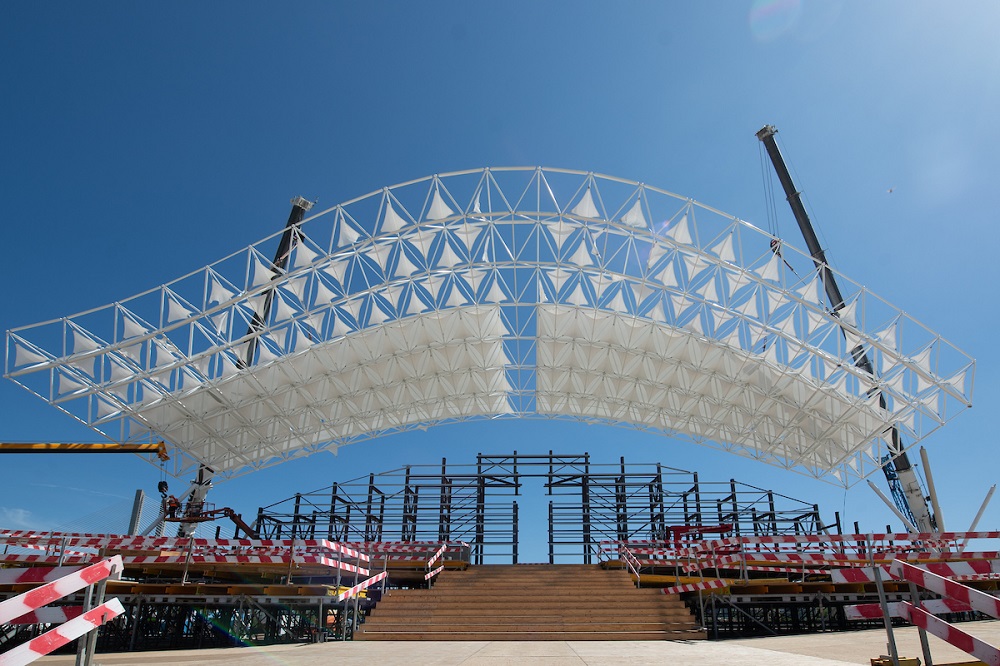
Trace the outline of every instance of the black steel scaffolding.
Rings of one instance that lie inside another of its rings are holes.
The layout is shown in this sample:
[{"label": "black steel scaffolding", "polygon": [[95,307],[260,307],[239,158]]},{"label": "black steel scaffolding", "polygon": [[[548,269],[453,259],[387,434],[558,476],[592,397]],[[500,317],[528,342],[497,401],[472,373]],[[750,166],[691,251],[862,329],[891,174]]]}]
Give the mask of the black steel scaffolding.
[{"label": "black steel scaffolding", "polygon": [[589,455],[525,454],[516,452],[499,455],[478,454],[475,464],[416,465],[337,483],[322,489],[296,495],[258,510],[256,526],[261,538],[324,538],[339,541],[465,541],[470,544],[473,564],[518,562],[521,519],[517,498],[523,496],[525,479],[541,479],[548,502],[548,562],[593,562],[601,540],[703,538],[698,529],[728,525],[732,535],[809,534],[828,529],[839,530],[839,517],[824,525],[818,506],[737,481],[705,482],[698,474],[654,463],[595,463]]}]

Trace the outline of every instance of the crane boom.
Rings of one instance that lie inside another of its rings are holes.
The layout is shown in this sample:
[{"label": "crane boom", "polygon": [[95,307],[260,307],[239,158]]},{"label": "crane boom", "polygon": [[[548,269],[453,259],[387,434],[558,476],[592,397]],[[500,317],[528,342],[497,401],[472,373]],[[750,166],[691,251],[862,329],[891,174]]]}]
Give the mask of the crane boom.
[{"label": "crane boom", "polygon": [[[842,295],[801,200],[800,194],[794,185],[774,137],[777,132],[775,126],[767,125],[756,133],[757,138],[763,143],[777,175],[820,277],[834,314],[845,307]],[[921,488],[918,478],[903,447],[898,429],[894,424],[891,430],[890,447],[891,455],[884,468],[897,504],[904,504],[913,518],[913,524],[922,532],[936,531],[936,522]],[[851,352],[857,366],[870,375],[875,376],[874,368],[864,348],[859,344]],[[881,390],[875,389],[878,393],[880,406],[885,410],[886,402]],[[889,472],[895,472],[895,480]]]},{"label": "crane boom", "polygon": [[165,443],[126,443],[104,442],[89,443],[43,442],[1,442],[0,447],[0,453],[140,453],[152,453],[162,460],[169,460]]}]

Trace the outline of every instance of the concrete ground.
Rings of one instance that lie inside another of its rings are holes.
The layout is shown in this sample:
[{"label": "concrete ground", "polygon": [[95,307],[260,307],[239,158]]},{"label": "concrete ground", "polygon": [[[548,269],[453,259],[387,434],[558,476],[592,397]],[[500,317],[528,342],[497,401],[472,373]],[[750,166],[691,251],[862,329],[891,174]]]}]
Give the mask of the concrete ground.
[{"label": "concrete ground", "polygon": [[[887,653],[885,630],[865,631],[719,641],[624,641],[443,642],[354,642],[201,650],[100,654],[93,660],[95,665],[116,666],[138,664],[155,664],[159,666],[225,665],[260,666],[312,666],[316,664],[333,663],[346,666],[375,664],[492,666],[511,665],[639,665],[650,664],[678,666],[798,666],[804,664],[823,666],[870,665],[870,659]],[[929,635],[933,662],[937,665],[967,663],[973,658]],[[1000,645],[1000,621],[962,623],[962,629],[992,645]],[[916,628],[895,629],[900,656],[922,658]],[[66,665],[74,663],[72,655],[40,658],[39,664]]]}]

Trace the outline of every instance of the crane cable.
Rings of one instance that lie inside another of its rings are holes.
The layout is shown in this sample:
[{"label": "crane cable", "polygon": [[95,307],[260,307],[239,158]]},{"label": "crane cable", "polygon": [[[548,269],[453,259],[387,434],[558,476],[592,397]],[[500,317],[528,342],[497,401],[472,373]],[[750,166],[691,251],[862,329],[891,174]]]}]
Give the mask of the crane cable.
[{"label": "crane cable", "polygon": [[771,237],[770,244],[771,251],[778,256],[789,270],[798,278],[798,274],[788,261],[784,258],[781,252],[782,241],[780,235],[780,230],[776,208],[774,188],[774,178],[773,169],[769,169],[765,156],[762,143],[758,141],[758,148],[762,179],[762,188],[764,192],[766,217],[767,221],[767,231]]}]

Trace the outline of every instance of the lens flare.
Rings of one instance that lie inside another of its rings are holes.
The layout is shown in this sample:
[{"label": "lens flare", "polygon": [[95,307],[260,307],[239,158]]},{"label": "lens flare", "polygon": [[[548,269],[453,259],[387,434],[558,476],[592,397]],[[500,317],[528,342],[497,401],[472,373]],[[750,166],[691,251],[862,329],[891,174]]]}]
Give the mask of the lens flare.
[{"label": "lens flare", "polygon": [[749,24],[752,35],[758,41],[771,41],[794,28],[801,14],[801,0],[754,0],[749,13]]}]

